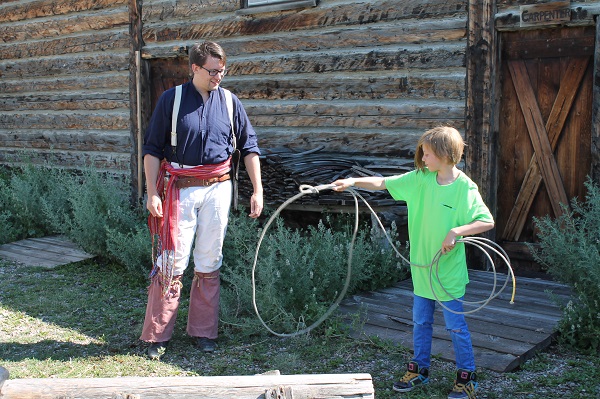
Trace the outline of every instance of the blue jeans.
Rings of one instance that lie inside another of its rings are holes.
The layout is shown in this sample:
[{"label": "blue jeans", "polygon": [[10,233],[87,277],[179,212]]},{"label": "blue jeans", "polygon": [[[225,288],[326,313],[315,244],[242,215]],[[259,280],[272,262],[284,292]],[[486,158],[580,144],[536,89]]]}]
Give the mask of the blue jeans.
[{"label": "blue jeans", "polygon": [[[437,301],[413,295],[413,344],[414,354],[413,361],[419,365],[419,368],[429,368],[430,364],[432,340],[434,316],[434,312]],[[450,332],[453,344],[457,369],[464,369],[470,371],[475,371],[475,365],[470,333],[465,318],[463,314],[455,314],[443,308],[443,312],[446,328],[446,330]],[[463,303],[457,300],[444,302],[445,306],[456,312],[463,312]]]}]

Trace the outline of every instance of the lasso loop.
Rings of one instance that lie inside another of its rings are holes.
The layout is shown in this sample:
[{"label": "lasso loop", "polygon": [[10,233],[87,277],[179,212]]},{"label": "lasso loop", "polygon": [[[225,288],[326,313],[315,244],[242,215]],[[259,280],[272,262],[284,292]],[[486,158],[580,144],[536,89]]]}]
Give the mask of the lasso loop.
[{"label": "lasso loop", "polygon": [[[466,301],[452,296],[442,285],[439,276],[439,262],[442,255],[441,248],[436,254],[429,265],[423,265],[412,263],[402,255],[394,243],[374,210],[362,195],[352,188],[346,190],[353,196],[355,216],[354,228],[349,248],[346,280],[343,288],[334,302],[324,314],[310,326],[292,333],[278,333],[271,329],[262,318],[256,303],[256,283],[255,274],[260,247],[268,229],[275,219],[288,205],[307,194],[317,194],[321,191],[330,190],[337,186],[333,184],[327,184],[318,186],[302,185],[298,188],[300,192],[280,205],[267,222],[264,227],[258,241],[252,269],[252,300],[255,313],[263,326],[274,335],[281,337],[292,337],[307,333],[319,326],[322,322],[326,320],[339,305],[345,296],[351,280],[352,262],[355,241],[358,233],[359,223],[358,198],[360,198],[375,217],[388,242],[398,256],[410,266],[430,269],[430,285],[437,303],[450,312],[460,314],[468,314],[476,312],[485,307],[490,301],[498,296],[506,287],[512,277],[512,293],[510,303],[513,304],[516,293],[516,285],[515,276],[508,255],[497,243],[482,237],[464,237],[456,241],[472,245],[484,252],[493,269],[493,286],[489,296],[485,299],[480,301]],[[457,312],[448,308],[439,298],[433,289],[434,277],[444,292],[453,299],[468,305],[480,305],[476,308],[469,311]],[[505,282],[497,292],[497,272],[493,259],[486,249],[492,251],[507,265],[508,271]]]}]

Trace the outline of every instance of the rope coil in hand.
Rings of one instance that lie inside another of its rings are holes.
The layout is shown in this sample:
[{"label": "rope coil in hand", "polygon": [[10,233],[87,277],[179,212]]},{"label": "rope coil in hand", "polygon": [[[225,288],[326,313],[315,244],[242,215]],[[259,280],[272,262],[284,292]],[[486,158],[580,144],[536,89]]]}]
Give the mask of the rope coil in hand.
[{"label": "rope coil in hand", "polygon": [[[363,196],[354,189],[350,188],[346,190],[353,196],[354,202],[355,219],[352,237],[349,248],[346,279],[343,288],[334,302],[324,314],[310,326],[292,333],[279,333],[271,329],[262,318],[256,303],[256,282],[255,275],[260,247],[268,229],[273,222],[288,205],[307,194],[317,194],[321,191],[331,189],[337,186],[331,184],[315,186],[302,185],[298,188],[300,192],[280,205],[264,226],[258,241],[252,269],[252,301],[255,312],[262,325],[272,334],[281,337],[292,337],[307,333],[317,327],[330,316],[339,305],[345,296],[351,280],[352,260],[355,241],[358,233],[359,225],[358,199],[360,198],[375,217],[388,242],[399,257],[410,266],[430,269],[430,286],[437,302],[445,309],[453,313],[466,314],[477,312],[486,306],[490,301],[498,296],[506,287],[512,277],[512,293],[510,303],[514,305],[514,299],[516,292],[516,283],[514,273],[508,255],[499,245],[488,239],[481,237],[464,237],[455,241],[472,245],[484,252],[493,269],[493,286],[489,296],[485,299],[480,301],[466,301],[452,296],[443,286],[439,278],[439,262],[442,255],[442,249],[438,251],[429,265],[420,265],[411,262],[402,255],[397,248],[373,209]],[[458,312],[451,310],[438,298],[433,289],[434,276],[447,295],[460,302],[467,305],[480,305],[471,311]],[[496,254],[507,266],[509,272],[502,287],[497,291],[497,271],[491,255],[486,249]]]}]

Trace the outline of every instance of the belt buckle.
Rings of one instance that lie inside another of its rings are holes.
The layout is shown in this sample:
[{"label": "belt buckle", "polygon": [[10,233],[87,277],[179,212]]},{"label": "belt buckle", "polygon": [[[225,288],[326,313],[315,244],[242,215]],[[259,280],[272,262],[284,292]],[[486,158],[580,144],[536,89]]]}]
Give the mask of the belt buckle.
[{"label": "belt buckle", "polygon": [[213,184],[216,180],[213,178],[209,179],[206,179],[202,180],[203,184],[201,184],[205,187],[207,187]]}]

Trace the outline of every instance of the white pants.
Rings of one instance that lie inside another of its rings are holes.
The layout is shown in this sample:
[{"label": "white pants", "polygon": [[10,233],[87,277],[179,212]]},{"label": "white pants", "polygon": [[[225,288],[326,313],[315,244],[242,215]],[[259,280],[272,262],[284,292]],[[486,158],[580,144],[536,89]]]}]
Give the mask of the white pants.
[{"label": "white pants", "polygon": [[[179,219],[177,245],[173,276],[181,275],[188,266],[192,245],[195,236],[195,245],[193,255],[195,272],[210,273],[219,269],[222,264],[222,249],[226,231],[232,196],[232,184],[229,180],[204,187],[192,187],[180,189]],[[162,270],[161,257],[158,257],[158,265]]]}]

